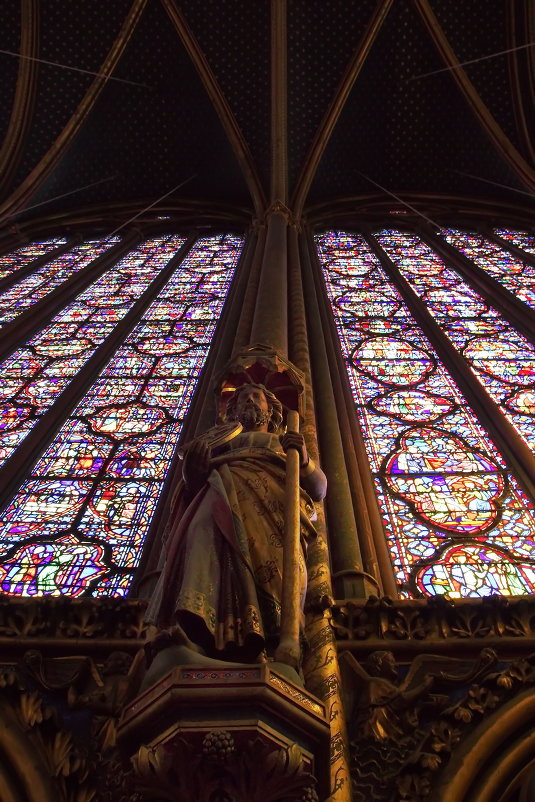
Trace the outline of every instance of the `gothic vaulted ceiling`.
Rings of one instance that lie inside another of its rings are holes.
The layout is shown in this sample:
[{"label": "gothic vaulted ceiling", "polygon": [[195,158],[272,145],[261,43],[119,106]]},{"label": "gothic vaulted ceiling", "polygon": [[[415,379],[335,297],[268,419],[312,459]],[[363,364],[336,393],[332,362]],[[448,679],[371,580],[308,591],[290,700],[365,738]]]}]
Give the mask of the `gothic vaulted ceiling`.
[{"label": "gothic vaulted ceiling", "polygon": [[[341,210],[425,204],[436,197],[452,209],[473,208],[533,210],[534,164],[535,6],[528,0],[358,0],[192,0],[3,0],[0,10],[0,143],[0,214],[4,225],[12,226],[45,216],[59,221],[74,210],[142,209],[160,199],[153,211],[177,214],[208,213],[231,220],[248,220],[270,203],[272,107],[286,123],[287,205],[321,217],[321,209]],[[272,92],[271,66],[284,58],[283,41],[287,42],[287,85]],[[274,8],[282,12],[278,38],[273,32]]]}]

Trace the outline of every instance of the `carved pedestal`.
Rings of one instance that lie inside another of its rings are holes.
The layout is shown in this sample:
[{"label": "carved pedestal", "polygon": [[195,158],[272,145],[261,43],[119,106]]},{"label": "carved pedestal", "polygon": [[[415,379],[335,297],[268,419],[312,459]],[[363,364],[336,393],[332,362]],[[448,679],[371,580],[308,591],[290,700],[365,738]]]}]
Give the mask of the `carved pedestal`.
[{"label": "carved pedestal", "polygon": [[118,736],[123,750],[130,755],[144,799],[172,800],[178,802],[311,802],[329,794],[329,765],[330,731],[323,704],[310,694],[273,671],[266,664],[243,668],[230,665],[217,670],[188,666],[178,667],[127,706],[120,722]]}]

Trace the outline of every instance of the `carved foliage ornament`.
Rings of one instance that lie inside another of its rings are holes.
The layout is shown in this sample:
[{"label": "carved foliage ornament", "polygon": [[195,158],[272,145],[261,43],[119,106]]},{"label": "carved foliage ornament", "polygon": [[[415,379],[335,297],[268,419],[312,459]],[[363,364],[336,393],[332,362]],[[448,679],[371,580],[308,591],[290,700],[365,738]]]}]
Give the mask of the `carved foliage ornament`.
[{"label": "carved foliage ornament", "polygon": [[0,673],[0,787],[9,794],[9,802],[92,802],[96,797],[90,774],[90,762],[88,754],[75,740],[71,732],[63,728],[56,711],[52,706],[45,704],[37,691],[25,687],[13,670],[5,670]]},{"label": "carved foliage ornament", "polygon": [[439,596],[426,600],[410,600],[394,601],[386,597],[380,599],[371,595],[367,601],[349,600],[336,603],[333,609],[332,625],[339,643],[354,641],[377,648],[387,648],[391,645],[413,642],[430,642],[427,648],[432,649],[437,640],[441,642],[449,641],[453,649],[455,642],[480,642],[481,638],[499,638],[503,648],[506,639],[525,639],[535,637],[535,598],[526,596],[512,599],[499,596],[451,601]]},{"label": "carved foliage ornament", "polygon": [[135,771],[139,780],[143,799],[155,799],[170,802],[318,802],[314,779],[306,768],[301,751],[295,743],[287,748],[274,749],[258,738],[248,742],[237,751],[232,733],[225,730],[213,730],[205,734],[200,748],[196,749],[190,741],[179,737],[153,747],[141,747],[133,759]]},{"label": "carved foliage ornament", "polygon": [[435,655],[418,655],[405,676],[401,678],[392,653],[387,651],[373,652],[363,666],[347,653],[342,659],[347,690],[348,723],[354,802],[425,802],[431,799],[441,773],[447,766],[455,752],[483,720],[523,690],[535,686],[535,654],[511,662],[497,671],[497,657],[491,649],[484,649],[478,660],[469,661]]}]

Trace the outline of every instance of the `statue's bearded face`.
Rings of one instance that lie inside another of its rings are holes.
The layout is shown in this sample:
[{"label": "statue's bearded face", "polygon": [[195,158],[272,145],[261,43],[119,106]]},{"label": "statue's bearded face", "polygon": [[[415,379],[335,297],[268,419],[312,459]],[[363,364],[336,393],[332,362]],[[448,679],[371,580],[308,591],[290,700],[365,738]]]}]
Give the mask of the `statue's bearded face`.
[{"label": "statue's bearded face", "polygon": [[271,415],[271,409],[264,393],[260,388],[246,385],[240,392],[236,405],[236,418],[242,425],[245,430],[252,430],[269,423]]}]

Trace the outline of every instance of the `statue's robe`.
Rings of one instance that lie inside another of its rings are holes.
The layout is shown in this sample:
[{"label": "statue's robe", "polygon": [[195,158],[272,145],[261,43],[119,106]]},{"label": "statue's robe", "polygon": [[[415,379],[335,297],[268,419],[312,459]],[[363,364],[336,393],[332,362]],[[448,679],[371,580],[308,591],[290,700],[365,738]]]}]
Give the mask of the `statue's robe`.
[{"label": "statue's robe", "polygon": [[[277,645],[280,627],[285,489],[285,456],[277,435],[261,432],[243,432],[213,453],[208,481],[201,491],[186,505],[179,499],[177,507],[181,512],[170,533],[165,567],[150,606],[149,619],[164,627],[179,622],[190,638],[212,655],[223,652],[230,658],[252,659],[264,650],[271,654]],[[301,489],[301,548],[299,572],[301,595],[304,601],[307,580],[305,560],[306,545],[316,534],[311,521],[315,516],[315,508],[309,496]]]}]

